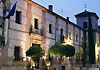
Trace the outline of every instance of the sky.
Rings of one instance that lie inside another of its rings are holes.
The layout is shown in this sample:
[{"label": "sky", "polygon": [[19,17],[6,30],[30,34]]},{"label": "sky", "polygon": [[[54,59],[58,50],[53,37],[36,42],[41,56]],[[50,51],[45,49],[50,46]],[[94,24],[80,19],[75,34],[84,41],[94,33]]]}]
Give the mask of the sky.
[{"label": "sky", "polygon": [[[86,9],[86,10],[91,12],[95,12],[98,16],[99,18],[100,16],[100,0],[32,0],[35,2],[45,7],[46,8],[48,8],[48,5],[53,5],[53,11],[58,14],[64,17],[64,18],[69,17],[69,20],[76,24],[76,19],[74,15],[75,15],[84,11],[85,11],[85,3],[87,8]],[[100,26],[100,18],[98,23],[99,23]]]}]

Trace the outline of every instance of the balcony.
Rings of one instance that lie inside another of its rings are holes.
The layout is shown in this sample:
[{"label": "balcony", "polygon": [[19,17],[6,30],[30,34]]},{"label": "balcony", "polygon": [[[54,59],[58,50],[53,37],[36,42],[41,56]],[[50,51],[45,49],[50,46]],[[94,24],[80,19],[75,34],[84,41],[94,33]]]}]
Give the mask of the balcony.
[{"label": "balcony", "polygon": [[43,36],[43,29],[32,29],[30,32],[30,34],[34,34],[38,35]]},{"label": "balcony", "polygon": [[31,42],[34,43],[40,44],[42,41],[44,37],[44,33],[43,29],[31,29],[29,33]]}]

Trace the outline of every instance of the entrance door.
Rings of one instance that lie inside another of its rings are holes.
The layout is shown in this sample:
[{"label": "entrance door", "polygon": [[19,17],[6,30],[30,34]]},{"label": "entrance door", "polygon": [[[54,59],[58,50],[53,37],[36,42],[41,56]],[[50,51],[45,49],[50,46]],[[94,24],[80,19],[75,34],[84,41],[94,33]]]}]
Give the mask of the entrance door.
[{"label": "entrance door", "polygon": [[40,44],[36,44],[32,43],[32,46],[40,46]]},{"label": "entrance door", "polygon": [[13,60],[20,60],[20,47],[15,47],[14,53],[15,59]]},{"label": "entrance door", "polygon": [[62,66],[62,70],[65,70],[65,66]]}]

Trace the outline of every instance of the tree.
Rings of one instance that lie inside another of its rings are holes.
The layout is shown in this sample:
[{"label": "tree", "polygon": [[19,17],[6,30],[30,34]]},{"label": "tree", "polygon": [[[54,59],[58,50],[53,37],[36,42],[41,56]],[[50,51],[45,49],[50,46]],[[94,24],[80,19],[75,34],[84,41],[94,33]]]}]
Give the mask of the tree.
[{"label": "tree", "polygon": [[80,63],[80,61],[82,57],[83,52],[83,48],[81,47],[80,46],[79,50],[76,51],[76,63]]},{"label": "tree", "polygon": [[84,40],[83,43],[84,41],[82,48],[83,48],[82,61],[82,65],[85,66],[86,62],[86,58],[87,54],[86,56],[87,49],[86,40],[86,30],[83,30],[83,36]]},{"label": "tree", "polygon": [[91,20],[91,16],[89,15],[88,21],[89,21],[88,33],[88,37],[89,49],[89,60],[90,64],[94,64],[95,62],[95,48],[94,39],[92,26]]},{"label": "tree", "polygon": [[[74,56],[75,52],[75,48],[71,45],[64,45],[61,43],[57,43],[56,41],[55,45],[50,48],[49,53],[51,56],[63,56],[69,57]],[[62,60],[62,57],[60,57],[59,61],[59,65],[65,60]],[[60,70],[60,67],[59,68]]]},{"label": "tree", "polygon": [[30,50],[27,50],[26,55],[28,56],[35,57],[36,58],[35,62],[38,63],[36,67],[37,68],[39,68],[39,63],[40,57],[44,56],[45,53],[44,52],[40,46],[34,45],[33,46],[28,49]]},{"label": "tree", "polygon": [[64,45],[61,43],[55,43],[55,45],[50,48],[49,53],[51,56],[64,56],[69,57],[74,56],[75,52],[75,48],[71,45]]},{"label": "tree", "polygon": [[63,51],[62,53],[62,47],[63,47],[62,43],[60,43],[56,42],[55,45],[52,46],[49,50],[49,54],[52,56],[62,56]]},{"label": "tree", "polygon": [[63,48],[62,46],[63,56],[70,57],[74,56],[75,52],[75,50],[74,46],[70,45],[65,45]]}]

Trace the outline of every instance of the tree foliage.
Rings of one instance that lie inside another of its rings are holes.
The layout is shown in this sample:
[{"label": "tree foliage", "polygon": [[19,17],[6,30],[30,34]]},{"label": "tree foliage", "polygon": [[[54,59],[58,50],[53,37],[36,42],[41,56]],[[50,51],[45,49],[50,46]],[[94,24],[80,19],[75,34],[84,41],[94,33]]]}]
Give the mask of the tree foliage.
[{"label": "tree foliage", "polygon": [[55,45],[52,46],[49,50],[49,54],[52,56],[62,56],[62,51],[61,47],[63,47],[62,43],[60,43],[56,42]]},{"label": "tree foliage", "polygon": [[87,57],[86,58],[87,54],[86,56],[87,49],[86,40],[86,30],[84,28],[83,32],[83,36],[84,40],[83,43],[84,41],[82,48],[83,48],[82,61],[82,65],[85,66]]},{"label": "tree foliage", "polygon": [[35,68],[39,69],[39,63],[40,57],[44,56],[45,53],[40,46],[34,45],[33,46],[28,49],[30,50],[27,50],[26,54],[27,56],[31,56],[32,58],[34,57],[37,58],[33,61],[35,61],[36,64],[37,62],[37,66],[35,66]]},{"label": "tree foliage", "polygon": [[26,53],[27,56],[31,56],[39,58],[43,56],[44,56],[45,53],[44,52],[40,46],[34,45],[33,46],[29,48],[29,49]]},{"label": "tree foliage", "polygon": [[92,64],[96,63],[95,62],[95,46],[94,41],[93,30],[91,21],[91,17],[90,14],[88,19],[89,23],[88,32],[88,36],[89,48],[89,62]]},{"label": "tree foliage", "polygon": [[62,47],[63,55],[67,57],[71,57],[74,56],[75,52],[75,48],[71,45],[64,45],[66,46]]},{"label": "tree foliage", "polygon": [[76,58],[81,58],[83,53],[83,48],[81,46],[79,50],[77,50],[76,54]]},{"label": "tree foliage", "polygon": [[64,45],[61,43],[55,43],[55,45],[50,48],[49,53],[51,56],[64,56],[69,57],[74,56],[75,52],[75,48],[71,45]]}]

